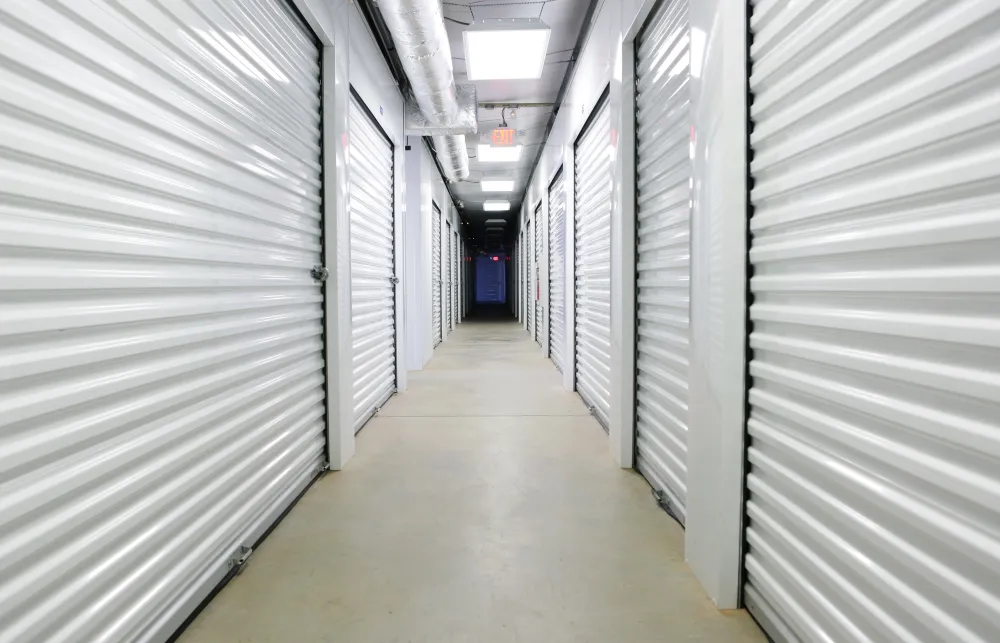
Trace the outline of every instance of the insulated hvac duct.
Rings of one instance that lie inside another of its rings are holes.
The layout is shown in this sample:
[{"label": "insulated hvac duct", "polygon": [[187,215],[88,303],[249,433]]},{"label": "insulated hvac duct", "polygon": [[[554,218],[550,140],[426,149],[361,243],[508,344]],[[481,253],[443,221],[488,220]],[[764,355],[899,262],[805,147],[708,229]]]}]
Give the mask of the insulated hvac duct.
[{"label": "insulated hvac duct", "polygon": [[[458,119],[460,107],[458,102],[449,41],[444,23],[441,0],[379,0],[378,5],[394,41],[401,62],[410,82],[417,103],[429,121],[435,125],[446,126]],[[448,180],[461,180],[467,178],[469,171],[469,162],[464,135],[438,135],[433,137],[439,161]]]}]

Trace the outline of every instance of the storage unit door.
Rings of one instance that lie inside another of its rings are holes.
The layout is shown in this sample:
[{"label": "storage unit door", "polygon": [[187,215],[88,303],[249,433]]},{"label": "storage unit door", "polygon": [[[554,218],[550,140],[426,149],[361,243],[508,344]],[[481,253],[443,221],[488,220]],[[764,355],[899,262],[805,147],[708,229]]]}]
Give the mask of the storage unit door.
[{"label": "storage unit door", "polygon": [[445,280],[443,294],[445,301],[445,316],[444,321],[446,330],[449,334],[452,329],[452,303],[451,286],[453,278],[452,272],[453,268],[452,256],[453,252],[452,242],[451,223],[446,221],[445,238],[444,236],[445,254],[443,258],[445,263]]},{"label": "storage unit door", "polygon": [[609,426],[610,394],[610,223],[612,184],[612,165],[609,150],[611,145],[609,104],[606,98],[595,110],[590,122],[577,141],[575,148],[576,185],[575,190],[575,312],[576,389],[606,430]]},{"label": "storage unit door", "polygon": [[638,37],[636,67],[637,185],[636,328],[636,468],[645,476],[669,511],[683,523],[685,515],[687,447],[690,253],[691,163],[689,149],[690,134],[688,1],[669,0],[661,2]]},{"label": "storage unit door", "polygon": [[525,282],[526,311],[527,315],[527,329],[529,333],[533,335],[534,331],[535,312],[534,297],[534,288],[533,277],[534,271],[532,222],[528,221],[525,234],[525,263],[526,267]]},{"label": "storage unit door", "polygon": [[351,263],[351,291],[354,428],[358,432],[373,414],[396,391],[394,225],[393,180],[393,146],[356,96],[352,95],[350,105],[348,166]]},{"label": "storage unit door", "polygon": [[747,605],[775,638],[803,641],[1000,641],[1000,5],[996,2],[904,2],[761,3],[752,17],[752,138],[751,350],[745,592]]},{"label": "storage unit door", "polygon": [[452,294],[454,306],[454,320],[453,325],[456,327],[460,319],[460,301],[459,288],[461,280],[460,275],[460,268],[459,259],[460,247],[458,233],[455,231],[453,238],[453,246],[454,250],[453,259],[453,275]]},{"label": "storage unit door", "polygon": [[542,242],[543,226],[541,222],[541,202],[535,209],[534,254],[534,278],[536,297],[534,306],[535,310],[535,318],[536,322],[534,332],[534,337],[537,343],[542,344],[542,334],[544,326],[544,315],[541,299],[538,290],[540,282],[541,270],[542,250],[543,246]]},{"label": "storage unit door", "polygon": [[433,344],[435,348],[442,341],[442,309],[441,288],[442,284],[441,229],[441,213],[436,204],[432,204],[432,246],[431,250],[432,260],[432,300]]},{"label": "storage unit door", "polygon": [[224,576],[243,546],[251,547],[318,473],[324,460],[323,287],[310,272],[321,261],[320,60],[315,38],[285,1],[261,0],[238,10],[229,3],[156,3],[140,0],[54,3],[26,0],[0,4],[0,146],[0,472],[0,641],[35,642],[166,640]]},{"label": "storage unit door", "polygon": [[565,195],[565,184],[561,172],[549,188],[549,311],[549,350],[551,358],[560,372],[564,370],[565,332],[565,212],[566,208]]}]

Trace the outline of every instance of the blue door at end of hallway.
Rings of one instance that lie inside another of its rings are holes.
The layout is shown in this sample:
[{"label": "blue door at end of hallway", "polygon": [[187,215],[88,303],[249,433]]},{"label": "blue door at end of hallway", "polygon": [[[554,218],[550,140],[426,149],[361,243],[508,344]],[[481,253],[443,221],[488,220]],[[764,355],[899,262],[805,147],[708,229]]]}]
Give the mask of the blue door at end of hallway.
[{"label": "blue door at end of hallway", "polygon": [[476,258],[476,303],[506,303],[506,255],[498,254],[496,255],[481,255]]}]

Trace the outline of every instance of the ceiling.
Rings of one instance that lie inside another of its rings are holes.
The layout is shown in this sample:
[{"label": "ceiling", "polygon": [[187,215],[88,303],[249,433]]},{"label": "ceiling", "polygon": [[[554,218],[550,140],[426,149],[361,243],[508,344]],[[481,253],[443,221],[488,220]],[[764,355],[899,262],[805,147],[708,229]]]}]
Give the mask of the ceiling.
[{"label": "ceiling", "polygon": [[[477,20],[503,18],[539,18],[551,28],[547,57],[541,78],[536,80],[499,80],[475,81],[480,106],[478,115],[480,135],[468,135],[466,139],[470,162],[470,177],[465,181],[451,184],[452,195],[462,204],[462,215],[469,223],[469,235],[480,242],[485,241],[485,219],[505,218],[508,222],[507,228],[512,228],[537,157],[543,142],[556,99],[582,28],[592,0],[542,0],[531,2],[519,0],[445,0],[443,6],[454,63],[455,78],[458,83],[468,83],[464,59],[463,24]],[[479,138],[501,124],[501,108],[484,108],[483,103],[549,103],[545,106],[505,109],[507,125],[517,129],[519,142],[524,145],[520,162],[500,164],[480,162],[477,157]],[[484,178],[514,179],[514,193],[482,193],[478,182]],[[483,212],[482,203],[487,199],[511,200],[511,210],[505,213]]]}]

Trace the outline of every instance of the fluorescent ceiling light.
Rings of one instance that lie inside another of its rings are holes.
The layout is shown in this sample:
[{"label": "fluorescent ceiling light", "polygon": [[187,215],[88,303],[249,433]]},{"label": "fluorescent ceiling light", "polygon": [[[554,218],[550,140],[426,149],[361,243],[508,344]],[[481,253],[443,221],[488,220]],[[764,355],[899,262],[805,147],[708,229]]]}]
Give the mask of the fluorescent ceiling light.
[{"label": "fluorescent ceiling light", "polygon": [[484,211],[508,211],[510,208],[510,201],[484,201]]},{"label": "fluorescent ceiling light", "polygon": [[485,222],[486,225],[493,225],[506,226],[506,219],[493,218],[491,219],[487,219]]},{"label": "fluorescent ceiling light", "polygon": [[514,180],[484,180],[480,182],[481,188],[483,192],[512,192],[514,189]]},{"label": "fluorescent ceiling light", "polygon": [[478,144],[478,160],[482,162],[493,163],[511,163],[516,162],[521,158],[522,145],[517,145],[509,147],[496,147],[486,144]]},{"label": "fluorescent ceiling light", "polygon": [[542,75],[550,32],[549,26],[537,18],[483,20],[473,22],[463,33],[468,80],[515,79],[538,79]]}]

